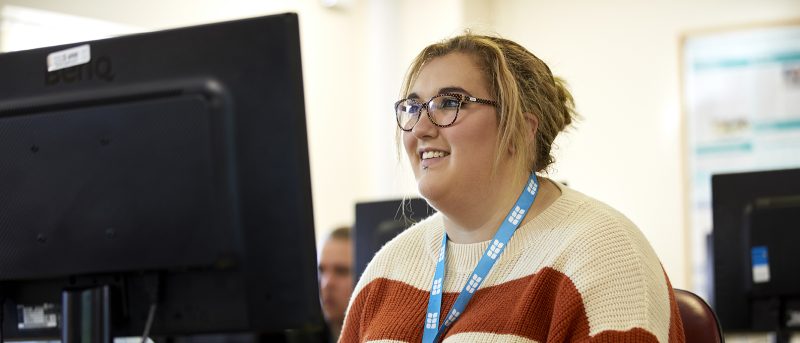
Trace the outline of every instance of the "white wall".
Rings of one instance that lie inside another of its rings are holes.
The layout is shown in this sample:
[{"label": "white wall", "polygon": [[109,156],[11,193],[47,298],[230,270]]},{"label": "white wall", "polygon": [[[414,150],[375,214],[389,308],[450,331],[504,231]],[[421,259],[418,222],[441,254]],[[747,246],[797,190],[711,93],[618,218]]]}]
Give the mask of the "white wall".
[{"label": "white wall", "polygon": [[690,288],[689,251],[684,222],[684,183],[679,96],[678,50],[680,34],[692,30],[800,17],[800,0],[581,0],[559,1],[527,0],[438,0],[348,0],[345,8],[327,9],[317,0],[151,0],[129,1],[72,0],[0,0],[0,5],[9,4],[68,13],[152,29],[172,27],[295,10],[300,16],[316,224],[319,238],[336,225],[353,223],[355,201],[383,199],[415,194],[413,179],[395,152],[392,102],[396,99],[402,77],[411,59],[423,46],[471,27],[480,32],[494,32],[522,43],[550,65],[553,72],[568,79],[583,119],[572,132],[558,139],[557,162],[551,176],[616,207],[638,224],[652,243],[676,287]]},{"label": "white wall", "polygon": [[524,45],[550,65],[553,72],[566,78],[570,84],[583,120],[572,133],[558,140],[559,148],[554,177],[569,181],[569,185],[608,203],[627,215],[641,228],[652,244],[676,287],[691,288],[690,247],[684,221],[685,208],[684,189],[685,182],[681,126],[679,67],[680,35],[696,30],[800,18],[800,0],[655,0],[555,1],[505,0],[494,3],[494,24],[499,33]]}]

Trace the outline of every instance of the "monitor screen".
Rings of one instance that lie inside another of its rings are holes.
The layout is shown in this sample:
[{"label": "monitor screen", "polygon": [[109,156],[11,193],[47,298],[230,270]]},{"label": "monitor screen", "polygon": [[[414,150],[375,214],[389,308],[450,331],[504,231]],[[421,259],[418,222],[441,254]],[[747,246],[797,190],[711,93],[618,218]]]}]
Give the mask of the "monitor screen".
[{"label": "monitor screen", "polygon": [[[316,258],[297,15],[284,14],[10,53],[0,55],[0,296],[3,339],[25,339],[59,337],[80,313],[104,314],[112,336],[136,336],[148,329],[152,336],[234,332],[264,332],[322,326],[316,275]],[[103,312],[71,305],[98,296]]]},{"label": "monitor screen", "polygon": [[797,243],[800,237],[800,169],[793,169],[716,175],[712,176],[714,308],[723,329],[729,332],[773,331],[778,332],[800,329],[800,280],[797,267],[798,254]]},{"label": "monitor screen", "polygon": [[402,199],[356,203],[356,207],[354,235],[355,257],[355,267],[353,275],[357,282],[368,264],[380,248],[397,235],[415,223],[435,213],[434,209],[428,205],[426,200],[419,198]]}]

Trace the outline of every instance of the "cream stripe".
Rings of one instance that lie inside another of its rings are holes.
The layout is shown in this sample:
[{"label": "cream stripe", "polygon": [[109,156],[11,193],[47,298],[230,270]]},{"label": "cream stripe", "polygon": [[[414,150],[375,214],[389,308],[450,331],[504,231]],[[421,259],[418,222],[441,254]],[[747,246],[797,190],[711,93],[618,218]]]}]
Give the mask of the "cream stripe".
[{"label": "cream stripe", "polygon": [[[384,246],[370,263],[355,289],[354,295],[364,286],[373,280],[380,277],[401,281],[419,289],[429,290],[444,230],[441,214],[434,214],[401,234]],[[447,275],[444,287],[444,292],[459,292],[470,276],[472,271],[490,242],[485,242],[470,244],[458,244],[448,243],[448,251],[446,271]],[[515,234],[505,251],[498,260],[494,268],[503,272],[492,271],[482,287],[492,286],[514,278],[498,277],[508,273],[512,266],[509,262],[515,262],[518,258],[519,252],[531,245],[544,246],[542,240],[534,239],[519,240]],[[542,213],[522,227],[517,231],[545,231],[536,228],[554,228],[564,215],[572,211],[576,202],[572,197],[563,195]],[[521,276],[529,275],[537,271],[529,269],[530,263],[521,266]],[[396,263],[401,260],[410,263]],[[414,275],[412,279],[407,278]]]},{"label": "cream stripe", "polygon": [[489,343],[493,342],[514,343],[538,343],[538,341],[515,335],[505,334],[499,334],[480,332],[476,332],[472,333],[461,333],[450,336],[443,340],[443,343],[464,343],[485,342]]}]

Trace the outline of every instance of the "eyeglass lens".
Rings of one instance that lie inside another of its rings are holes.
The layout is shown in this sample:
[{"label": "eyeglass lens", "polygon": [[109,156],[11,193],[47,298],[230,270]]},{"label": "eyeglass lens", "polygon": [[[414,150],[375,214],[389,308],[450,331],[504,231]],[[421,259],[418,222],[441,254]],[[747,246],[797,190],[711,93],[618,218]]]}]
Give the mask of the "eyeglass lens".
[{"label": "eyeglass lens", "polygon": [[425,107],[434,124],[441,126],[447,126],[452,124],[455,120],[457,116],[458,110],[461,104],[461,99],[455,96],[445,95],[433,97],[425,106],[415,100],[411,99],[406,99],[399,102],[396,107],[397,122],[403,130],[411,130],[419,119],[423,107]]}]

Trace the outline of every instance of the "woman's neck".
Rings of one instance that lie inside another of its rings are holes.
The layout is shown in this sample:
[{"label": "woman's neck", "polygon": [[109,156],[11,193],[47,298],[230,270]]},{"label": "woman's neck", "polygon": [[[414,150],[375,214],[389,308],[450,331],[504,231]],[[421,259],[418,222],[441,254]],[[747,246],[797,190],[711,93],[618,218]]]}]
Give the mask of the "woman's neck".
[{"label": "woman's neck", "polygon": [[[520,193],[527,182],[527,178],[522,178],[521,181],[497,185],[497,192],[488,192],[488,194],[479,194],[478,201],[472,202],[463,202],[457,207],[439,210],[444,216],[444,226],[450,240],[459,244],[475,243],[490,240],[494,235],[510,210],[515,204]],[[560,195],[560,190],[548,180],[540,177],[539,181],[540,185],[538,194],[534,203],[520,225],[523,225],[545,209]]]}]

